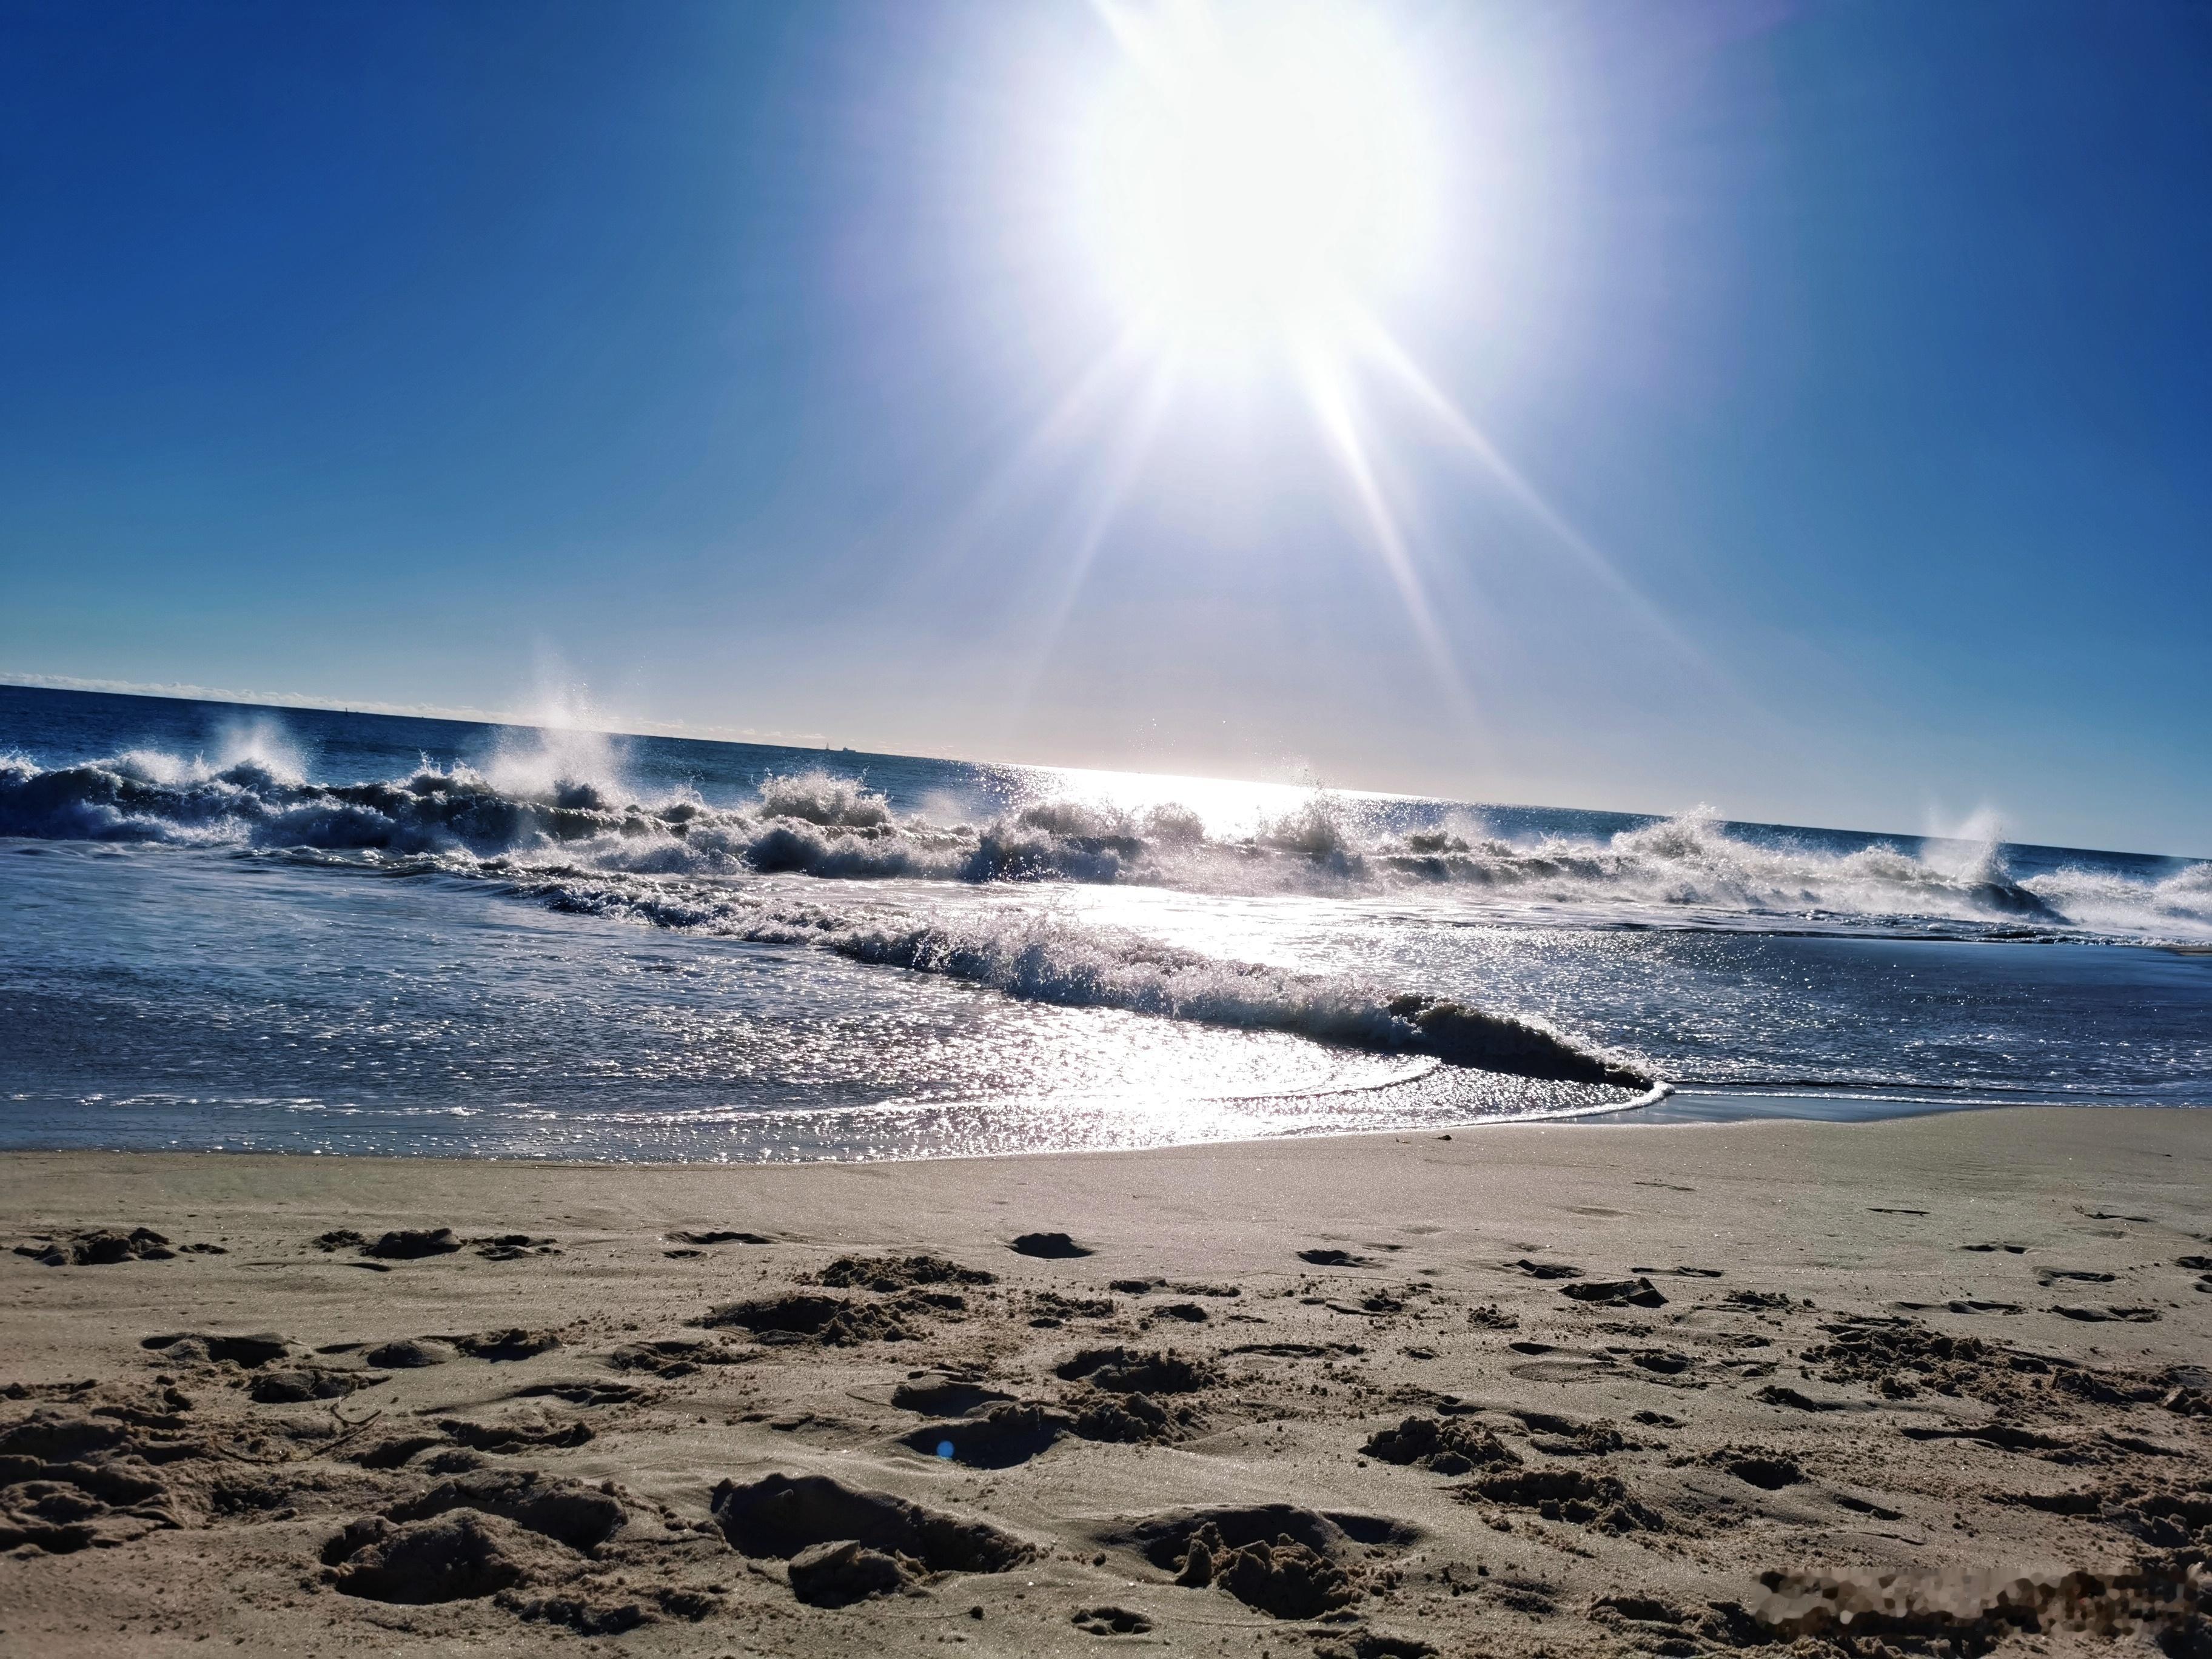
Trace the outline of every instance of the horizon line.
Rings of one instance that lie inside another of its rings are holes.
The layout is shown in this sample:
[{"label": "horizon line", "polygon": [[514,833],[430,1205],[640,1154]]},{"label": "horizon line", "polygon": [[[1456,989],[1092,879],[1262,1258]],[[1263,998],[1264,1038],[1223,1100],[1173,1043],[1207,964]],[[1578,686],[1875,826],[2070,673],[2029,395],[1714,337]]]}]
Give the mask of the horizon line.
[{"label": "horizon line", "polygon": [[[534,730],[585,731],[611,737],[641,737],[783,748],[803,751],[866,755],[878,758],[931,760],[971,766],[1009,766],[1042,771],[1251,784],[1262,787],[1303,788],[1322,793],[1507,811],[1594,811],[1658,823],[1709,813],[1723,824],[1772,830],[1819,830],[1888,841],[1972,846],[1983,844],[1964,837],[1734,818],[1705,806],[1671,812],[1471,799],[1332,785],[1316,781],[1294,784],[1269,780],[989,759],[884,750],[831,749],[825,737],[761,732],[755,728],[639,720],[629,725],[610,725],[590,720],[562,722],[535,715],[461,706],[406,704],[247,691],[180,683],[163,684],[0,670],[0,686],[339,714],[356,713]],[[1993,844],[2047,851],[2164,859],[2187,865],[2212,863],[2210,856],[2016,841],[2000,836]]]}]

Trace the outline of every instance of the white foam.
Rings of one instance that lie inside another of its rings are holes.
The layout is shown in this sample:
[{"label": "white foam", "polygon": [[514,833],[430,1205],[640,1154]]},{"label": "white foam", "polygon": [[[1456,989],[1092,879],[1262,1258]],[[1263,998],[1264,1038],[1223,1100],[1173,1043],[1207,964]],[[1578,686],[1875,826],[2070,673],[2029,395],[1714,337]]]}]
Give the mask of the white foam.
[{"label": "white foam", "polygon": [[1301,974],[1267,965],[1212,957],[1120,928],[1079,926],[1032,911],[978,920],[921,917],[894,910],[799,904],[757,896],[655,883],[565,878],[523,885],[521,890],[557,909],[633,920],[752,942],[817,948],[861,963],[945,975],[1029,1001],[1114,1009],[1223,1026],[1285,1032],[1368,1051],[1425,1054],[1454,1065],[1542,1079],[1646,1090],[1656,1080],[1645,1065],[1569,1036],[1537,1018],[1486,1011],[1454,1000],[1378,988],[1351,976]]},{"label": "white foam", "polygon": [[1030,803],[980,825],[948,821],[946,809],[908,817],[858,781],[819,772],[767,779],[754,802],[715,807],[688,790],[647,799],[622,779],[618,755],[597,732],[544,732],[500,754],[483,773],[424,765],[405,778],[341,785],[308,783],[274,728],[240,732],[216,764],[145,750],[51,769],[16,754],[0,760],[0,834],[61,839],[165,841],[493,860],[659,877],[793,873],[827,878],[1145,884],[1213,893],[1370,896],[1436,890],[1519,920],[1563,912],[1574,920],[1765,928],[1993,931],[2192,942],[2212,937],[2212,865],[2157,878],[2081,867],[2015,880],[1995,839],[1844,851],[1778,836],[1746,839],[1705,809],[1605,837],[1510,841],[1485,833],[1462,812],[1445,829],[1392,832],[1366,807],[1316,791],[1294,809],[1235,832],[1209,832],[1199,814],[1164,800],[1130,808],[1067,799]]}]

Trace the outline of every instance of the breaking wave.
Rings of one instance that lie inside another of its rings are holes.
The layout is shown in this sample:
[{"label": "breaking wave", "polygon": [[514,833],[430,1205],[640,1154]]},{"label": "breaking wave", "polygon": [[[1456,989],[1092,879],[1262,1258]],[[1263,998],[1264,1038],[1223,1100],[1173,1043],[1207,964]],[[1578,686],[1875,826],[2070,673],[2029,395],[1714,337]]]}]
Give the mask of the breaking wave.
[{"label": "breaking wave", "polygon": [[858,963],[944,975],[1028,1001],[1112,1009],[1215,1025],[1282,1032],[1370,1052],[1424,1055],[1448,1064],[1548,1080],[1649,1091],[1658,1080],[1641,1062],[1573,1037],[1538,1019],[1485,1011],[1453,1000],[1378,991],[1353,981],[1212,957],[1121,929],[1075,926],[1036,915],[965,923],[773,902],[648,881],[566,878],[519,885],[517,891],[559,911],[625,919],[749,942],[821,949]]},{"label": "breaking wave", "polygon": [[1212,831],[1197,813],[1172,804],[1133,811],[1067,799],[1030,803],[975,824],[907,813],[854,780],[818,773],[768,778],[743,805],[714,805],[690,790],[644,800],[617,782],[562,776],[558,768],[421,766],[404,777],[345,784],[310,782],[282,754],[260,752],[217,766],[140,751],[48,769],[21,756],[0,757],[0,835],[56,839],[161,842],[551,865],[568,870],[662,877],[790,873],[824,878],[1147,884],[1221,893],[1384,894],[1437,890],[1517,919],[1564,909],[1586,922],[1794,930],[1944,930],[1970,935],[2101,937],[2185,942],[2212,939],[2212,864],[2157,878],[2081,866],[2015,878],[1999,844],[1916,850],[1882,842],[1846,851],[1776,834],[1753,839],[1703,811],[1596,837],[1508,841],[1474,827],[1391,829],[1326,793],[1232,835]]}]

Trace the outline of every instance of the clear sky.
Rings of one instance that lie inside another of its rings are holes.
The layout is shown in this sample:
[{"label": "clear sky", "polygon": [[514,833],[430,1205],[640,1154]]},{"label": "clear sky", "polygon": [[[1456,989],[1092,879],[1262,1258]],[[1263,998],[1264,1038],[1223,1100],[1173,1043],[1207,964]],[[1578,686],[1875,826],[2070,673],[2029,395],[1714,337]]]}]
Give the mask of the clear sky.
[{"label": "clear sky", "polygon": [[2016,837],[2212,854],[2212,15],[2191,2],[1277,5],[1219,15],[1076,0],[471,4],[0,3],[0,674],[210,686],[388,704],[511,709],[577,685],[612,720],[820,736],[864,749],[1260,777],[1451,795],[1918,830],[1993,808]]}]

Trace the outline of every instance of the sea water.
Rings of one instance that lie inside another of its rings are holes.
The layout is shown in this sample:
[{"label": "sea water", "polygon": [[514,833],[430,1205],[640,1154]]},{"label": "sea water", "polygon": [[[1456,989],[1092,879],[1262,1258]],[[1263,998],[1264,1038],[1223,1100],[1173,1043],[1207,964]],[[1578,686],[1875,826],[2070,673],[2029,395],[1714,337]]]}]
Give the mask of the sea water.
[{"label": "sea water", "polygon": [[2212,1105],[2212,863],[2179,858],[1522,806],[0,686],[0,1146],[213,1148],[544,1158],[764,1160],[1098,1147],[1602,1114],[1854,1115],[2005,1103]]}]

